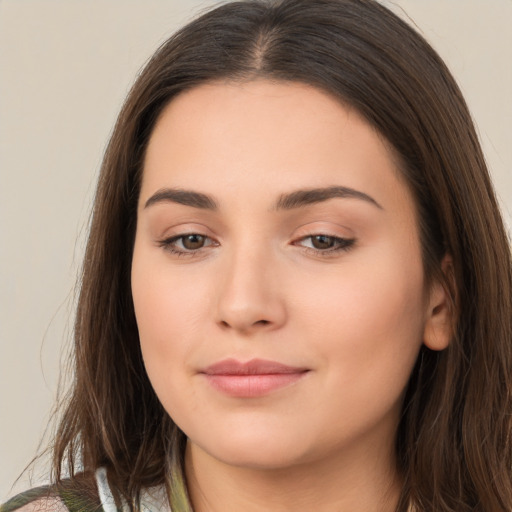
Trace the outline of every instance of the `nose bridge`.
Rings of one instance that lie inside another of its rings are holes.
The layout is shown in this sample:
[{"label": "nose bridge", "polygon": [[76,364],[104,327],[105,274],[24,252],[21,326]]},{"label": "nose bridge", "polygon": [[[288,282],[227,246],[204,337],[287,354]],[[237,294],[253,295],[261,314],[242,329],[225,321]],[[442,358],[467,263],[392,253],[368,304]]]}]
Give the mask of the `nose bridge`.
[{"label": "nose bridge", "polygon": [[268,243],[259,242],[250,237],[246,237],[227,249],[220,279],[218,302],[218,321],[225,327],[230,327],[239,331],[247,331],[264,328],[268,329],[275,328],[283,324],[286,316],[283,291],[280,287],[279,283],[276,254],[272,250]]}]

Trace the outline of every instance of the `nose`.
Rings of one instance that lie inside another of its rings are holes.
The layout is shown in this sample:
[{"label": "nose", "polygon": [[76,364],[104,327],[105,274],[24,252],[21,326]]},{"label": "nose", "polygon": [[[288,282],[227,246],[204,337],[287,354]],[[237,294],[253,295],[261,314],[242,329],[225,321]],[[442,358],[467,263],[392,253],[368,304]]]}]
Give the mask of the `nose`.
[{"label": "nose", "polygon": [[279,278],[279,269],[272,256],[261,254],[265,251],[255,252],[249,248],[247,251],[240,251],[224,262],[224,270],[219,277],[221,283],[217,300],[217,323],[223,329],[231,329],[241,334],[248,335],[263,331],[271,331],[281,327],[286,323],[285,291]]}]

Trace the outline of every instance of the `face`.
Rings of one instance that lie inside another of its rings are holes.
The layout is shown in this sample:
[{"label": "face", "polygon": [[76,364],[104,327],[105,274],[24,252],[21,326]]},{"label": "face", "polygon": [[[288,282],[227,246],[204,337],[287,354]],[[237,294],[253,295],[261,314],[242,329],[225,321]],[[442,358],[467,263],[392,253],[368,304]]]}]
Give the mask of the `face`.
[{"label": "face", "polygon": [[315,88],[299,84],[258,81],[243,83],[201,85],[175,98],[164,110],[151,136],[144,164],[132,269],[132,290],[143,356],[151,383],[166,410],[189,438],[189,446],[223,463],[254,468],[281,468],[372,446],[390,448],[397,426],[403,393],[421,345],[430,335],[438,295],[425,288],[414,203],[385,142],[356,112]]}]

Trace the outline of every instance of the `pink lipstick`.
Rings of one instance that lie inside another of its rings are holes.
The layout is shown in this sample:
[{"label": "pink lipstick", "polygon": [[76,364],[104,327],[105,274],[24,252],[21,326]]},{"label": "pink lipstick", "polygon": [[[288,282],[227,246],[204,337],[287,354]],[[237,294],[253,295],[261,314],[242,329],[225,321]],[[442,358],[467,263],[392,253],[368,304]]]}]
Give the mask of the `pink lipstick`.
[{"label": "pink lipstick", "polygon": [[249,398],[264,396],[274,391],[292,384],[304,377],[310,371],[306,368],[289,366],[273,361],[254,359],[244,363],[238,361],[234,359],[226,359],[210,366],[200,371],[214,388],[232,397]]}]

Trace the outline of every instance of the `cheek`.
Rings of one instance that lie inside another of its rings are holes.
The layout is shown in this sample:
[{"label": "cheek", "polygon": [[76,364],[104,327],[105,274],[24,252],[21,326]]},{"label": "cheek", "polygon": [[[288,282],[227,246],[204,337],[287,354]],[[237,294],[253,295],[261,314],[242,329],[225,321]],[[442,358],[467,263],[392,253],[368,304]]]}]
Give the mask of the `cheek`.
[{"label": "cheek", "polygon": [[148,375],[159,397],[164,404],[171,398],[171,392],[166,392],[170,383],[180,387],[179,380],[186,369],[184,364],[188,359],[188,355],[193,349],[197,349],[197,342],[204,330],[205,304],[204,298],[209,296],[204,289],[205,281],[188,274],[169,271],[170,265],[162,264],[161,257],[155,258],[151,251],[146,251],[142,248],[138,249],[136,244],[132,267],[132,292],[142,354]]},{"label": "cheek", "polygon": [[407,383],[422,342],[424,322],[423,272],[420,259],[406,262],[392,249],[368,260],[362,256],[356,264],[350,264],[350,272],[340,272],[336,279],[325,279],[323,283],[316,280],[314,286],[310,286],[307,294],[297,291],[296,295],[305,298],[299,308],[302,314],[297,316],[300,323],[298,330],[307,333],[307,337],[315,341],[325,367],[329,369],[331,378],[342,389],[352,389],[356,401],[373,394],[383,399],[385,392],[389,401],[396,400]]},{"label": "cheek", "polygon": [[133,289],[134,303],[141,341],[151,343],[161,343],[167,345],[176,345],[172,342],[175,335],[180,335],[178,339],[192,335],[199,329],[202,316],[199,297],[205,297],[198,286],[181,286],[177,280],[166,280],[164,276],[153,279],[147,279],[139,286],[134,282]]},{"label": "cheek", "polygon": [[157,250],[141,236],[141,240],[136,239],[133,257],[131,278],[132,292],[139,331],[143,342],[171,344],[171,334],[178,333],[182,337],[197,330],[203,313],[200,306],[204,309],[204,299],[208,296],[205,291],[207,281],[200,266],[189,266],[185,261],[186,270],[181,269],[176,263],[170,264],[168,256],[163,250]]}]

